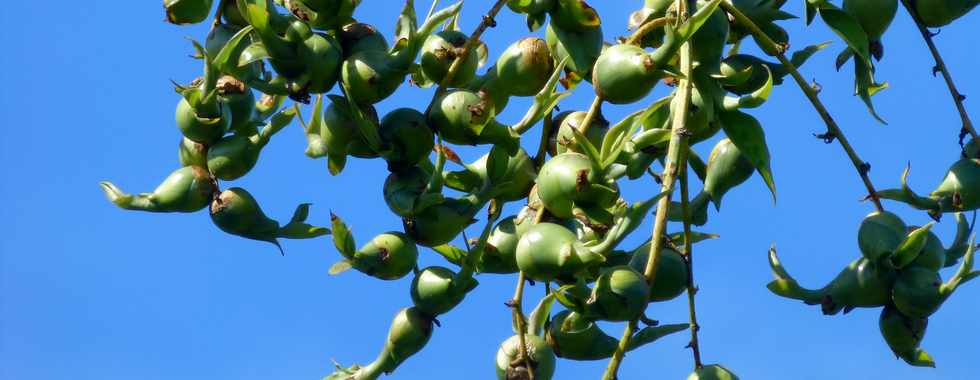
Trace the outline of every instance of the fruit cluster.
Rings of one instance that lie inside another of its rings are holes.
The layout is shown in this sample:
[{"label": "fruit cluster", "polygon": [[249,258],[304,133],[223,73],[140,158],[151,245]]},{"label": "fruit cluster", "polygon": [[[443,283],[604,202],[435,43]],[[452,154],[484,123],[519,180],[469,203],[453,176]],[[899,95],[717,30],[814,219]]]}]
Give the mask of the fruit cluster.
[{"label": "fruit cluster", "polygon": [[[108,181],[101,184],[111,202],[127,210],[192,213],[207,208],[215,225],[230,234],[279,245],[278,238],[303,239],[331,234],[342,259],[330,268],[333,275],[352,269],[382,281],[414,276],[409,293],[413,305],[397,312],[378,358],[364,366],[339,367],[324,379],[370,380],[391,372],[426,345],[440,316],[453,310],[478,284],[476,275],[518,275],[513,307],[515,334],[502,344],[495,360],[498,379],[551,379],[558,360],[611,360],[610,380],[624,353],[674,333],[691,330],[696,369],[688,379],[738,379],[728,368],[700,363],[693,309],[691,323],[660,325],[645,315],[649,303],[670,301],[687,292],[693,308],[692,244],[715,236],[690,230],[707,223],[709,203],[719,210],[723,196],[758,172],[774,197],[776,190],[762,124],[744,111],[761,106],[789,74],[800,81],[796,68],[827,45],[808,46],[786,58],[783,54],[790,37],[776,22],[794,17],[780,9],[785,1],[731,0],[649,0],[629,18],[633,34],[607,45],[599,13],[582,0],[498,0],[471,36],[457,27],[462,1],[418,18],[413,0],[406,0],[391,41],[373,26],[353,19],[361,0],[219,0],[212,30],[203,45],[194,41],[195,56],[204,63],[203,77],[177,88],[176,124],[183,137],[178,149],[181,166],[151,193],[127,194]],[[825,288],[810,291],[799,286],[781,266],[773,250],[770,259],[777,280],[769,285],[776,294],[820,305],[828,315],[858,307],[883,307],[881,331],[896,354],[915,366],[932,362],[919,347],[928,318],[958,286],[972,278],[973,248],[964,219],[954,245],[946,250],[928,226],[909,228],[895,214],[879,211],[866,218],[858,234],[862,255]],[[380,159],[388,166],[382,195],[392,214],[403,221],[404,230],[381,233],[359,247],[351,230],[338,215],[332,215],[329,229],[308,224],[309,204],[300,205],[287,224],[268,218],[248,191],[235,186],[221,191],[219,181],[236,181],[254,168],[270,138],[298,117],[307,138],[306,156],[326,159],[329,173],[339,176],[350,159]],[[848,42],[845,58],[857,57],[859,91],[874,91],[869,56],[882,57],[880,39],[897,8],[897,0],[846,1],[842,9],[821,1],[807,2],[807,21],[818,14]],[[935,193],[923,198],[907,189],[879,191],[871,197],[900,200],[937,215],[980,208],[979,142],[974,138]],[[480,37],[504,6],[526,17],[531,32],[544,28],[544,38],[531,36],[512,43],[485,71],[489,52]],[[408,77],[416,87],[437,87],[427,109],[399,108],[380,113],[375,105],[401,89]],[[213,0],[164,0],[168,22],[180,24],[202,23],[212,13]],[[941,1],[943,9],[918,0],[918,15],[926,25],[943,25],[966,13],[977,1]],[[602,117],[603,104],[626,105],[642,101],[661,81],[672,88],[666,96],[614,123]],[[629,203],[620,193],[620,182],[644,179],[648,172],[664,183],[645,200]],[[591,83],[596,98],[587,110],[554,113],[559,103],[583,82]],[[619,246],[656,207],[657,223],[650,241],[632,250]],[[526,317],[520,303],[525,282],[546,282],[549,292]],[[530,97],[533,102],[519,122],[509,126],[497,120],[513,97]],[[482,234],[462,247],[453,245],[484,209],[488,210]],[[418,268],[419,247],[432,249],[454,267]],[[485,147],[485,155],[471,163],[463,163],[448,145]],[[738,51],[749,35],[778,63]],[[601,330],[598,322],[627,322],[627,334],[619,341]],[[723,134],[705,163],[690,147]],[[523,148],[529,131],[540,124],[542,132],[534,156]],[[960,272],[943,285],[937,271],[962,259]],[[688,199],[687,170],[704,183],[701,192]],[[523,202],[519,213],[503,217],[506,203]],[[684,232],[667,233],[666,221],[683,222]],[[300,104],[312,103],[312,116],[307,122],[300,114]],[[680,176],[682,200],[672,201],[673,187]],[[663,177],[652,173],[655,162],[663,165]],[[565,309],[552,314],[556,301]]]}]

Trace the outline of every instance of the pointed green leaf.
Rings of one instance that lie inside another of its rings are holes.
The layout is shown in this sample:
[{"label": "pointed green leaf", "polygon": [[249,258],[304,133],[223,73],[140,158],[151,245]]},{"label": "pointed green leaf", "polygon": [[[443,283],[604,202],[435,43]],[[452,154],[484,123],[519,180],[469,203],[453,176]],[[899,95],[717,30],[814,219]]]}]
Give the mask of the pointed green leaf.
[{"label": "pointed green leaf", "polygon": [[856,19],[846,12],[827,3],[820,7],[818,12],[822,19],[833,32],[843,39],[861,60],[870,66],[871,58],[869,51],[870,42],[867,35],[864,30]]},{"label": "pointed green leaf", "polygon": [[466,256],[467,256],[467,252],[460,248],[448,244],[444,244],[436,247],[433,247],[432,250],[444,257],[447,261],[458,266],[462,266]]},{"label": "pointed green leaf", "polygon": [[556,299],[554,293],[550,293],[541,299],[537,306],[532,311],[528,318],[528,334],[540,336],[542,335],[544,327],[549,318],[552,307]]},{"label": "pointed green leaf", "polygon": [[331,266],[328,273],[333,276],[334,275],[338,275],[351,269],[352,269],[352,264],[348,259],[344,259],[337,262]]},{"label": "pointed green leaf", "polygon": [[930,221],[930,223],[909,233],[892,254],[890,257],[891,261],[895,267],[901,269],[914,261],[919,255],[926,244],[928,235],[930,230],[935,223]]},{"label": "pointed green leaf", "polygon": [[765,138],[765,134],[758,120],[750,115],[737,111],[727,111],[719,114],[723,129],[728,137],[753,165],[761,175],[769,189],[775,202],[776,196],[776,190],[770,165],[770,155]]},{"label": "pointed green leaf", "polygon": [[353,257],[356,252],[356,247],[353,235],[342,219],[335,214],[331,213],[331,218],[334,244],[336,248],[344,257],[349,259]]},{"label": "pointed green leaf", "polygon": [[742,108],[757,108],[766,102],[772,91],[774,80],[773,74],[769,67],[764,65],[767,75],[767,79],[764,85],[754,91],[750,94],[740,97],[725,96],[723,103],[723,108],[730,111]]},{"label": "pointed green leaf", "polygon": [[670,325],[665,325],[645,327],[635,334],[629,343],[628,351],[633,350],[654,342],[668,335],[687,330],[691,326],[688,324],[668,324]]}]

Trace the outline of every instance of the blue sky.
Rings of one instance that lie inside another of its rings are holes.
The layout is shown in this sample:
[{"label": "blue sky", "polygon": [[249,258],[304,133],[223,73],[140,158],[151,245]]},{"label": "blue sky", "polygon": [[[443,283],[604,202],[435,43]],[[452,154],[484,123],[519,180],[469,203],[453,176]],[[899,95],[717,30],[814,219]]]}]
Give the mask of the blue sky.
[{"label": "blue sky", "polygon": [[[381,346],[393,313],[410,303],[407,278],[392,283],[373,280],[354,272],[331,278],[326,269],[340,257],[327,238],[285,242],[285,258],[273,246],[225,235],[212,225],[206,214],[168,215],[125,212],[106,202],[96,182],[109,178],[130,192],[148,191],[177,166],[178,133],[172,118],[177,99],[168,80],[187,81],[200,74],[199,63],[186,57],[193,51],[184,36],[203,39],[207,28],[168,26],[158,1],[77,3],[8,1],[0,13],[2,53],[0,107],[7,116],[0,146],[0,199],[5,199],[0,242],[0,379],[317,379],[331,371],[333,357],[344,364],[369,362]],[[762,109],[750,111],[764,123],[780,198],[775,206],[758,176],[727,195],[721,214],[713,212],[705,230],[723,237],[696,247],[702,347],[706,363],[723,363],[745,379],[947,379],[976,377],[977,350],[980,285],[966,285],[934,316],[923,346],[937,359],[938,369],[911,368],[893,357],[878,334],[878,310],[858,310],[846,316],[823,317],[816,308],[772,296],[764,286],[770,279],[765,250],[775,241],[785,264],[804,285],[822,285],[858,254],[855,230],[872,205],[859,202],[864,188],[838,145],[826,145],[811,136],[825,129],[798,89],[785,84]],[[958,119],[942,81],[930,75],[931,57],[903,10],[884,39],[887,53],[877,73],[892,86],[874,99],[889,126],[877,125],[852,95],[851,73],[835,73],[832,62],[843,45],[823,26],[784,21],[795,47],[836,40],[803,68],[804,74],[823,85],[823,98],[864,159],[872,163],[871,177],[880,188],[895,186],[906,163],[912,164],[912,187],[930,191],[957,155]],[[354,159],[342,175],[331,178],[323,161],[307,160],[301,127],[293,124],[274,138],[254,171],[234,184],[252,191],[270,217],[286,219],[298,203],[313,202],[311,221],[326,224],[330,209],[346,218],[361,243],[379,232],[400,229],[400,221],[387,212],[381,197],[384,163]],[[509,310],[502,305],[512,292],[514,278],[486,275],[465,303],[446,316],[426,349],[399,368],[394,379],[493,379],[493,358],[499,344],[510,335]],[[980,79],[975,36],[980,14],[975,12],[941,31],[937,42],[968,101],[974,119],[980,119]],[[692,367],[686,335],[678,334],[627,356],[622,379],[683,379]],[[528,35],[522,19],[505,11],[484,37],[494,58],[512,41]],[[626,34],[626,17],[641,1],[593,1],[602,14],[607,38]],[[400,1],[366,1],[355,15],[391,36]],[[381,113],[399,107],[424,107],[432,91],[406,87],[377,107]],[[605,363],[561,361],[557,379],[597,379]],[[686,320],[686,302],[680,299],[650,307],[652,317],[672,324]],[[462,27],[470,32],[491,2],[470,0],[463,9]],[[624,184],[626,199],[638,200],[655,190],[651,181]],[[562,104],[562,109],[584,109],[593,97],[584,86]],[[515,98],[501,120],[517,121],[529,102]],[[889,202],[911,224],[927,223],[927,215]],[[951,217],[935,228],[947,244],[953,238]],[[631,111],[631,107],[606,107],[606,115],[614,121]],[[649,220],[625,245],[637,246],[650,228]],[[422,251],[421,265],[439,264],[434,252]],[[544,292],[541,285],[527,290],[532,303]],[[622,325],[606,325],[608,333],[619,337]],[[478,150],[460,149],[466,159],[478,157]],[[787,10],[801,15],[800,2],[790,2]],[[705,157],[713,143],[696,147]],[[667,91],[662,86],[643,104]],[[419,1],[420,15],[429,5]]]}]

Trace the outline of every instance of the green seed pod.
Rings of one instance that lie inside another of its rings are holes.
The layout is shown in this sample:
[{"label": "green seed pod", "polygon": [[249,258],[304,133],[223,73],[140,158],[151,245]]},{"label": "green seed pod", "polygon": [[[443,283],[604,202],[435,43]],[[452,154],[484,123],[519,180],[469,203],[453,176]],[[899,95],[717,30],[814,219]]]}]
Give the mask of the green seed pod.
[{"label": "green seed pod", "polygon": [[434,317],[448,312],[458,305],[463,299],[468,291],[477,285],[474,280],[465,285],[455,279],[456,273],[447,268],[434,266],[424,269],[416,274],[411,286],[410,294],[415,307],[424,314]]},{"label": "green seed pod", "polygon": [[[436,83],[442,84],[451,66],[468,41],[469,36],[459,31],[453,30],[445,30],[428,36],[423,46],[420,61],[420,67],[425,76]],[[454,76],[452,82],[445,85],[451,87],[461,87],[474,79],[480,61],[478,53],[472,52],[467,56],[458,72]]]},{"label": "green seed pod", "polygon": [[894,285],[892,296],[896,307],[905,315],[918,318],[926,318],[938,310],[945,298],[941,291],[942,279],[937,271],[922,267],[908,267],[900,273]]},{"label": "green seed pod", "polygon": [[386,52],[389,48],[388,43],[383,34],[379,33],[372,25],[358,22],[347,24],[340,29],[338,33],[338,38],[341,44],[345,59],[356,54],[367,51],[379,51]]},{"label": "green seed pod", "polygon": [[183,212],[188,213],[197,211],[207,207],[217,189],[216,183],[206,169],[198,166],[185,166],[173,172],[151,193],[129,194],[123,192],[111,182],[105,181],[99,183],[108,199],[122,209],[155,212]]},{"label": "green seed pod", "polygon": [[212,143],[220,138],[227,132],[230,125],[232,117],[229,108],[219,103],[214,103],[214,107],[206,106],[201,108],[214,108],[214,112],[201,112],[202,110],[195,110],[192,106],[183,96],[176,107],[175,117],[178,128],[185,137],[193,141],[207,145]]},{"label": "green seed pod", "polygon": [[168,22],[178,25],[193,24],[199,23],[208,18],[213,2],[212,0],[164,0],[163,2],[166,13],[166,18]]},{"label": "green seed pod", "polygon": [[[664,247],[658,255],[656,271],[653,283],[649,285],[651,302],[663,302],[671,300],[681,295],[687,290],[688,280],[688,268],[685,258],[675,250]],[[633,250],[629,264],[633,269],[640,273],[644,272],[648,261],[650,249],[649,242]]]},{"label": "green seed pod", "polygon": [[879,323],[880,332],[893,353],[911,365],[916,366],[935,367],[935,363],[927,352],[919,348],[927,330],[928,320],[924,318],[915,318],[904,315],[892,306],[885,306],[880,314]]},{"label": "green seed pod", "polygon": [[398,232],[387,232],[376,236],[356,252],[349,259],[353,268],[375,278],[386,280],[397,280],[412,272],[416,265],[418,256],[418,252],[415,241],[405,234]]},{"label": "green seed pod", "polygon": [[[582,123],[587,115],[586,112],[578,111],[573,112],[568,112],[558,115],[555,120],[559,127],[554,137],[554,153],[561,154],[568,152],[584,153],[583,149],[579,146],[574,137],[573,129],[580,131],[583,129]],[[604,138],[609,129],[609,122],[600,116],[594,119],[585,135],[594,147],[601,147]]]},{"label": "green seed pod", "polygon": [[596,62],[593,74],[593,82],[597,96],[613,104],[624,104],[633,103],[645,97],[665,74],[648,53],[639,46],[628,44],[617,44],[603,51]]},{"label": "green seed pod", "polygon": [[246,86],[244,82],[238,80],[231,76],[223,76],[217,81],[218,98],[221,103],[228,108],[231,116],[230,129],[239,135],[248,136],[255,134],[256,130],[254,120],[256,109],[256,99],[251,89]]},{"label": "green seed pod", "polygon": [[714,203],[717,209],[720,209],[722,198],[729,190],[743,183],[751,177],[755,170],[752,164],[729,139],[725,138],[718,142],[713,149],[709,157],[704,184],[704,192],[708,194]]},{"label": "green seed pod", "polygon": [[464,145],[492,144],[501,146],[509,151],[516,151],[519,146],[520,136],[507,126],[499,123],[493,118],[495,110],[492,102],[478,94],[467,90],[457,90],[447,93],[438,99],[428,115],[428,125],[437,131],[445,141],[453,144]]},{"label": "green seed pod", "polygon": [[402,363],[410,357],[423,349],[431,337],[433,329],[433,320],[416,307],[402,309],[395,317],[389,330],[384,349],[381,354],[375,362],[380,364],[382,373],[391,373]]},{"label": "green seed pod", "polygon": [[551,223],[540,223],[533,226],[520,238],[516,251],[517,264],[527,277],[539,281],[551,281],[557,279],[565,281],[571,280],[578,274],[592,266],[605,260],[602,256],[593,252],[578,242],[576,234],[563,226]]},{"label": "green seed pod", "polygon": [[329,30],[337,28],[351,21],[354,10],[359,4],[361,0],[286,0],[282,3],[296,18],[304,22],[308,23],[311,27],[323,30]]},{"label": "green seed pod", "polygon": [[713,364],[711,365],[707,365],[697,369],[688,376],[687,380],[738,380],[739,378],[733,372],[721,365]]},{"label": "green seed pod", "polygon": [[425,191],[432,175],[428,172],[418,167],[412,167],[408,169],[392,172],[385,181],[383,192],[385,201],[391,211],[398,216],[405,218],[409,218],[415,215],[416,202]]},{"label": "green seed pod", "polygon": [[627,321],[635,318],[645,311],[650,288],[643,275],[629,266],[619,266],[604,270],[597,280],[592,292],[592,295],[588,304],[589,316],[594,316],[596,320],[613,321]]},{"label": "green seed pod", "polygon": [[583,79],[591,81],[591,73],[593,66],[603,50],[603,35],[601,27],[579,32],[565,30],[554,27],[550,22],[546,29],[546,41],[556,63],[567,59],[566,72],[575,74],[573,79],[579,80]]},{"label": "green seed pod", "polygon": [[930,195],[934,198],[938,198],[944,210],[966,211],[975,210],[980,208],[980,159],[960,159],[951,166],[941,184]]},{"label": "green seed pod", "polygon": [[193,141],[186,138],[182,138],[179,147],[179,160],[182,166],[190,166],[207,167],[207,157],[208,147],[202,144]]},{"label": "green seed pod", "polygon": [[509,0],[507,5],[513,12],[522,14],[535,15],[549,11],[555,6],[555,0]]},{"label": "green seed pod", "polygon": [[597,12],[583,0],[556,0],[556,5],[550,10],[551,20],[559,28],[570,31],[582,32],[597,28],[600,26],[601,21]]},{"label": "green seed pod", "polygon": [[541,169],[537,180],[538,188],[537,194],[545,208],[557,218],[572,218],[575,201],[589,199],[591,194],[590,187],[596,180],[592,164],[586,156],[576,153],[565,153],[554,157],[546,162]]},{"label": "green seed pod", "polygon": [[907,227],[900,217],[892,213],[885,211],[880,212],[874,212],[865,217],[860,226],[858,234],[858,242],[862,255],[873,262],[886,255],[890,255],[902,242],[905,239]]},{"label": "green seed pod", "polygon": [[494,228],[488,238],[485,252],[482,257],[481,272],[486,273],[511,274],[519,271],[516,260],[517,245],[521,237],[532,225],[532,221],[525,215],[519,216],[510,216],[500,221]]},{"label": "green seed pod", "polygon": [[[513,380],[530,378],[529,370],[524,360],[521,360],[520,337],[515,335],[503,342],[497,353],[495,363],[497,380]],[[525,345],[534,379],[539,380],[551,380],[554,374],[556,363],[556,357],[554,352],[543,338],[528,333],[525,337]]]},{"label": "green seed pod", "polygon": [[524,38],[514,43],[505,50],[498,59],[496,65],[497,76],[501,89],[512,96],[534,96],[546,85],[554,69],[554,65],[548,45],[542,38]]},{"label": "green seed pod", "polygon": [[[920,267],[932,270],[937,271],[945,267],[946,261],[946,250],[938,236],[930,230],[927,232],[925,245],[915,260],[911,265],[916,267]],[[908,232],[914,231],[917,227],[909,226]]]},{"label": "green seed pod", "polygon": [[419,212],[413,217],[404,221],[406,231],[421,245],[427,247],[433,247],[445,244],[453,240],[468,226],[474,222],[474,216],[490,200],[474,195],[470,195],[462,198],[448,198],[443,202],[429,207]]},{"label": "green seed pod", "polygon": [[417,110],[409,108],[400,108],[390,112],[381,120],[379,133],[383,142],[388,145],[390,152],[385,157],[388,162],[390,169],[398,169],[410,167],[427,158],[434,148],[434,134],[428,126],[425,116]]},{"label": "green seed pod", "polygon": [[949,24],[970,12],[975,7],[980,3],[978,0],[916,0],[913,4],[920,19],[927,27],[941,27]]}]

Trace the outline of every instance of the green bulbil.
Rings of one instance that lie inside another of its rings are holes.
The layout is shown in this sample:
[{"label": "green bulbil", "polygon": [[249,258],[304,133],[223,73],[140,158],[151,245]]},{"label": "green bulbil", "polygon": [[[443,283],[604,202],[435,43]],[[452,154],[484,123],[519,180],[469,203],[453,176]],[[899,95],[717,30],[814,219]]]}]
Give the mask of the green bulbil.
[{"label": "green bulbil", "polygon": [[398,216],[405,218],[409,218],[415,215],[417,202],[425,191],[431,178],[431,173],[418,167],[411,167],[411,168],[394,172],[389,175],[384,184],[383,192],[385,201],[391,211]]},{"label": "green bulbil", "polygon": [[[554,138],[554,144],[553,155],[562,154],[568,152],[585,153],[582,147],[580,147],[574,137],[573,129],[580,131],[585,127],[581,125],[587,115],[587,112],[577,111],[567,111],[555,117],[555,123],[559,126]],[[596,117],[586,133],[586,136],[593,146],[597,147],[601,147],[604,138],[609,129],[609,122],[601,117]]]},{"label": "green bulbil", "polygon": [[108,199],[122,209],[155,212],[194,212],[205,208],[211,201],[213,195],[217,190],[216,183],[206,169],[198,166],[185,166],[173,172],[151,193],[129,194],[123,192],[112,183],[105,181],[100,184]]},{"label": "green bulbil", "polygon": [[929,195],[939,201],[944,210],[966,211],[977,210],[980,206],[980,159],[969,159],[965,158],[959,160],[952,165],[940,185]]},{"label": "green bulbil", "polygon": [[626,104],[633,103],[645,97],[665,74],[662,69],[645,50],[638,46],[627,44],[617,44],[605,50],[596,62],[593,74],[593,82],[596,91],[596,95],[613,104]]},{"label": "green bulbil", "polygon": [[[420,67],[424,75],[435,83],[442,84],[451,66],[464,47],[468,39],[467,35],[459,31],[451,30],[445,30],[433,34],[427,38],[421,50]],[[451,83],[444,83],[450,87],[461,87],[474,79],[479,65],[479,54],[472,50],[466,57]]]},{"label": "green bulbil", "polygon": [[598,320],[611,321],[626,321],[634,319],[643,313],[646,307],[650,289],[643,275],[629,266],[619,266],[603,270],[601,275],[597,279],[590,298],[586,306],[588,311],[587,316],[593,317]]},{"label": "green bulbil", "polygon": [[552,22],[559,28],[570,31],[581,32],[598,28],[601,23],[600,17],[596,11],[583,0],[555,0],[556,5],[550,9],[550,14]]},{"label": "green bulbil", "polygon": [[445,244],[453,240],[468,226],[473,223],[476,213],[490,200],[484,197],[476,195],[469,195],[462,198],[447,198],[442,202],[419,211],[411,218],[404,220],[406,232],[410,235],[422,246],[433,247]]},{"label": "green bulbil", "polygon": [[411,237],[399,232],[387,232],[378,235],[347,258],[354,269],[373,277],[384,280],[397,280],[412,272],[416,265],[418,252],[415,241]]},{"label": "green bulbil", "polygon": [[477,285],[473,280],[464,283],[456,279],[456,273],[447,268],[434,266],[424,269],[416,274],[411,286],[410,295],[415,307],[425,314],[434,317],[448,312],[458,305],[463,299],[468,291]]},{"label": "green bulbil", "polygon": [[179,161],[183,167],[190,166],[207,167],[207,159],[208,147],[202,144],[193,141],[186,138],[182,138],[179,147]]},{"label": "green bulbil", "polygon": [[224,76],[217,81],[218,99],[223,105],[229,109],[231,118],[229,129],[238,135],[249,136],[257,132],[255,127],[256,105],[256,99],[253,92],[242,82],[230,76]]},{"label": "green bulbil", "polygon": [[516,335],[509,338],[501,344],[495,359],[496,376],[498,380],[507,380],[526,379],[530,378],[529,371],[533,372],[533,378],[537,380],[552,380],[556,366],[556,357],[554,352],[544,339],[536,335],[526,334],[524,341],[531,369],[527,368],[524,360],[520,360],[521,356],[520,337]]},{"label": "green bulbil", "polygon": [[509,151],[516,151],[519,146],[520,136],[509,127],[494,120],[495,110],[493,102],[471,91],[465,90],[457,90],[448,93],[437,99],[428,116],[428,124],[447,142],[460,145],[469,145],[490,144],[502,146]]},{"label": "green bulbil", "polygon": [[881,334],[894,354],[912,366],[927,367],[935,367],[934,361],[928,353],[919,347],[925,335],[929,321],[924,318],[917,318],[906,316],[892,306],[883,307],[879,320],[879,326]]},{"label": "green bulbil", "polygon": [[255,198],[244,189],[235,187],[225,190],[210,203],[210,215],[214,224],[224,232],[249,239],[272,243],[281,249],[277,238],[300,239],[307,239],[322,236],[329,233],[329,229],[313,226],[305,223],[309,210],[309,204],[303,204],[299,206],[288,224],[283,227],[279,222],[268,217],[262,210]]},{"label": "green bulbil", "polygon": [[519,240],[516,253],[518,267],[527,277],[539,281],[550,281],[558,279],[565,281],[571,280],[591,267],[605,261],[603,256],[593,252],[578,242],[576,234],[562,225],[550,223],[541,223],[531,227]]},{"label": "green bulbil", "polygon": [[907,228],[904,222],[896,215],[886,211],[874,212],[865,217],[859,228],[858,237],[858,244],[863,256],[871,261],[875,261],[884,256],[889,255],[901,244],[905,237]]},{"label": "green bulbil", "polygon": [[708,194],[714,203],[717,209],[720,209],[722,198],[728,191],[743,183],[751,177],[755,170],[752,164],[729,139],[725,138],[718,142],[711,152],[707,166],[704,184],[704,192]]},{"label": "green bulbil", "polygon": [[[665,302],[676,298],[687,290],[688,280],[688,268],[685,258],[675,250],[665,247],[659,253],[657,259],[658,261],[654,281],[650,286],[650,302]],[[650,249],[649,242],[633,250],[629,264],[633,269],[640,273],[644,272],[648,261]]]},{"label": "green bulbil", "polygon": [[499,87],[508,94],[514,96],[532,96],[538,93],[547,83],[554,69],[554,65],[548,45],[545,40],[538,38],[524,38],[514,43],[505,50],[498,59],[496,65],[496,71],[499,82]]},{"label": "green bulbil", "polygon": [[596,182],[592,163],[586,156],[576,153],[565,153],[554,157],[546,162],[540,171],[537,180],[538,189],[537,194],[545,208],[557,218],[569,218],[573,216],[573,209],[577,200],[589,200],[591,184]]},{"label": "green bulbil", "polygon": [[166,18],[168,22],[179,25],[194,24],[202,22],[208,18],[214,0],[164,0],[163,4],[166,11]]},{"label": "green bulbil", "polygon": [[387,146],[389,150],[384,156],[388,163],[390,169],[401,169],[413,166],[428,157],[434,148],[434,134],[428,126],[425,116],[417,110],[409,108],[398,108],[388,113],[380,122],[379,134],[382,140]]},{"label": "green bulbil", "polygon": [[555,61],[560,62],[567,59],[566,72],[574,74],[572,79],[576,81],[587,80],[591,81],[591,74],[593,66],[603,50],[603,33],[601,27],[579,32],[560,29],[549,23],[546,29],[546,41]]},{"label": "green bulbil", "polygon": [[942,290],[942,279],[937,271],[922,267],[909,267],[900,273],[893,288],[892,297],[896,308],[906,316],[918,318],[927,318],[939,308],[945,299]]},{"label": "green bulbil", "polygon": [[803,288],[789,275],[779,262],[774,250],[770,250],[770,264],[776,279],[767,286],[772,292],[783,297],[800,300],[812,305],[820,304],[824,315],[833,315],[838,313],[842,310],[849,311],[854,308],[861,307],[878,307],[891,303],[892,295],[892,286],[895,282],[896,273],[882,265],[875,265],[867,259],[862,257],[852,262],[843,270],[826,286],[817,290],[811,290]]},{"label": "green bulbil", "polygon": [[227,132],[231,122],[231,114],[230,109],[226,106],[217,102],[202,106],[197,110],[190,104],[186,98],[182,98],[179,102],[176,109],[175,117],[178,128],[185,137],[193,141],[207,145],[212,143],[220,138]]},{"label": "green bulbil", "polygon": [[509,274],[518,272],[519,268],[517,267],[516,256],[518,242],[525,232],[530,229],[532,222],[527,216],[510,216],[500,221],[494,228],[488,238],[486,249],[482,257],[482,262],[480,266],[482,272],[487,273]]},{"label": "green bulbil", "polygon": [[294,114],[290,112],[284,112],[274,116],[271,122],[260,131],[248,136],[237,134],[222,138],[209,148],[207,155],[207,168],[216,178],[224,180],[234,180],[242,177],[254,168],[262,150],[268,143],[273,135],[288,125],[292,120]]},{"label": "green bulbil", "polygon": [[737,380],[740,378],[723,366],[715,364],[707,365],[697,369],[688,376],[687,380]]},{"label": "green bulbil", "polygon": [[376,28],[369,24],[355,22],[343,26],[338,32],[338,38],[341,44],[345,59],[356,54],[367,51],[379,51],[386,52],[389,48],[388,43],[383,34],[379,33]]},{"label": "green bulbil", "polygon": [[929,27],[939,27],[947,25],[967,14],[980,3],[980,0],[917,0],[913,2],[917,14],[922,22]]}]

